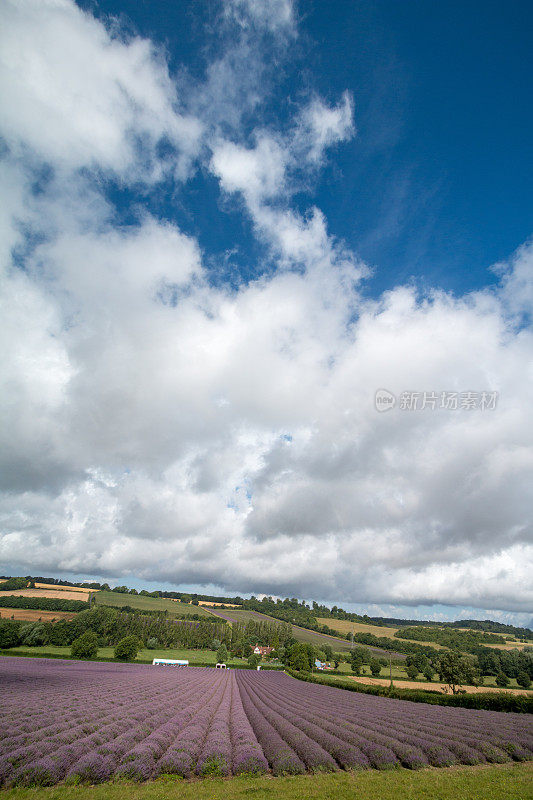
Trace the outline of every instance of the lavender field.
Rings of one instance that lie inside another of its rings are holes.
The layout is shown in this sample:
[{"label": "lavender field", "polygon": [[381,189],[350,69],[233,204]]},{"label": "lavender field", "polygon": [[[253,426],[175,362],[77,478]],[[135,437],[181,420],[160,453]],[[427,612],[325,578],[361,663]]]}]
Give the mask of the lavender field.
[{"label": "lavender field", "polygon": [[177,669],[146,666],[15,658],[0,659],[0,785],[52,785],[62,781],[101,783],[115,776],[142,781],[165,773],[184,777],[252,773],[294,774],[314,770],[413,768],[533,759],[533,727],[531,715],[492,712],[433,706],[370,696],[301,682],[278,672],[226,671],[196,668]]}]

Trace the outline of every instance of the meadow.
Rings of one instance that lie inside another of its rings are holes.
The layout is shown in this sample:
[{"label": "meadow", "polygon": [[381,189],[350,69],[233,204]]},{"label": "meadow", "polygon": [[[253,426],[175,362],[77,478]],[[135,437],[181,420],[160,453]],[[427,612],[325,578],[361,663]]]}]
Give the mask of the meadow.
[{"label": "meadow", "polygon": [[203,607],[172,600],[168,598],[158,598],[101,590],[94,595],[94,599],[97,605],[110,606],[120,608],[128,606],[132,608],[147,611],[159,611],[168,612],[168,617],[180,617],[184,615],[197,615],[201,617],[213,618],[213,614]]},{"label": "meadow", "polygon": [[[154,658],[181,659],[189,660],[190,664],[210,664],[214,666],[217,662],[217,653],[209,649],[160,648],[154,649],[143,648],[139,651],[135,660],[140,663],[150,663]],[[22,645],[10,648],[9,655],[28,654],[44,658],[48,656],[69,658],[71,653],[71,646],[63,646],[46,645],[30,647]],[[114,659],[114,646],[108,647],[98,647],[97,659]],[[246,659],[230,657],[226,664],[233,666],[242,666],[247,665]]]},{"label": "meadow", "polygon": [[0,781],[6,786],[52,786],[56,784],[102,783],[111,779],[143,781],[165,775],[184,778],[241,775],[302,775],[307,772],[326,773],[413,770],[468,765],[502,764],[533,759],[533,728],[531,715],[505,713],[426,705],[343,691],[335,688],[304,683],[281,673],[244,670],[218,671],[213,669],[156,667],[142,665],[4,658],[0,662],[2,730],[0,736]]}]

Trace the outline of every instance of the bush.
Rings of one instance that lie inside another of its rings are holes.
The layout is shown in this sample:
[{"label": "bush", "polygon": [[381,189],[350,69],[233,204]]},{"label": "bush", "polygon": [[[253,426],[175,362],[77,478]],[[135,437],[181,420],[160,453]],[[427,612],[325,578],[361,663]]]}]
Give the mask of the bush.
[{"label": "bush", "polygon": [[96,658],[98,651],[98,635],[92,631],[88,630],[76,639],[74,641],[71,646],[71,656],[78,658]]},{"label": "bush", "polygon": [[138,638],[133,635],[123,637],[114,648],[114,657],[119,660],[126,661],[134,661],[140,648],[141,644]]},{"label": "bush", "polygon": [[31,646],[38,646],[48,644],[49,639],[48,636],[47,631],[43,623],[36,622],[23,626],[20,630],[20,637],[22,645]]},{"label": "bush", "polygon": [[496,677],[495,681],[497,686],[500,687],[504,687],[508,686],[509,682],[509,678],[505,673],[501,672],[499,672]]},{"label": "bush", "polygon": [[373,677],[378,677],[380,674],[382,665],[378,659],[371,659],[370,663],[370,667],[371,671]]},{"label": "bush", "polygon": [[432,681],[433,677],[434,677],[434,672],[431,666],[429,664],[424,670],[423,674],[427,681]]},{"label": "bush", "polygon": [[7,649],[17,646],[19,643],[18,625],[10,622],[0,622],[0,648]]},{"label": "bush", "polygon": [[517,676],[516,679],[519,686],[525,689],[529,689],[531,685],[531,679],[529,675],[524,671],[520,671]]},{"label": "bush", "polygon": [[260,660],[260,656],[256,654],[253,654],[248,657],[247,662],[248,660],[248,664],[251,668],[255,668],[259,665],[261,658]]},{"label": "bush", "polygon": [[416,679],[418,675],[418,669],[413,663],[406,668],[406,673],[408,677],[412,680]]},{"label": "bush", "polygon": [[223,644],[218,648],[217,653],[217,662],[222,663],[223,663],[227,662],[228,658],[228,651],[225,644]]},{"label": "bush", "polygon": [[154,650],[158,648],[159,644],[157,639],[153,637],[149,637],[146,644],[147,649]]}]

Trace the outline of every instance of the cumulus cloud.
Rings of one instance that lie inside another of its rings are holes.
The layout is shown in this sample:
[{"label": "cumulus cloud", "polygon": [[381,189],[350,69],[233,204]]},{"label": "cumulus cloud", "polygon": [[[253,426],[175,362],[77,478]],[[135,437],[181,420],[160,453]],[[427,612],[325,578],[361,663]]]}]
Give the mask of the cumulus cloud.
[{"label": "cumulus cloud", "polygon": [[[520,612],[532,607],[530,488],[533,476],[533,449],[530,402],[533,377],[527,369],[533,343],[530,328],[516,321],[532,291],[531,246],[525,245],[501,267],[501,286],[461,297],[399,286],[370,301],[363,292],[367,267],[332,234],[320,209],[296,210],[291,200],[297,168],[315,170],[327,148],[353,134],[352,101],[346,94],[334,108],[317,99],[302,107],[284,133],[256,124],[254,135],[222,135],[213,107],[204,116],[201,102],[180,110],[176,90],[164,62],[147,40],[123,38],[65,0],[37,4],[28,1],[2,6],[11,35],[20,34],[20,54],[10,45],[4,58],[2,131],[8,146],[1,165],[5,189],[0,211],[2,242],[2,474],[0,560],[34,572],[71,571],[104,576],[218,586],[227,591],[299,595],[340,603],[445,603]],[[275,267],[268,275],[235,288],[211,285],[199,243],[172,223],[139,211],[135,224],[118,225],[111,201],[80,168],[110,171],[150,187],[161,173],[183,178],[197,156],[218,180],[222,194],[237,200]],[[373,395],[381,387],[393,392],[499,392],[495,409],[440,409],[376,411]],[[239,3],[225,7],[247,37],[261,24],[271,35],[295,25],[292,5],[279,3],[275,26],[260,2]],[[158,156],[156,143],[166,135],[177,148],[172,164]],[[33,184],[46,159],[53,177],[36,193]],[[148,169],[133,142],[142,140],[151,152]],[[44,36],[29,46],[38,23]],[[206,155],[196,156],[200,131]],[[84,128],[93,119],[94,136]]]},{"label": "cumulus cloud", "polygon": [[16,152],[28,147],[39,157],[59,168],[96,167],[118,173],[121,177],[135,180],[160,177],[165,164],[156,154],[158,142],[165,141],[176,150],[172,168],[183,177],[198,147],[201,126],[198,120],[179,111],[179,100],[165,62],[149,40],[116,35],[69,0],[6,0],[0,10],[0,124],[5,141]]}]

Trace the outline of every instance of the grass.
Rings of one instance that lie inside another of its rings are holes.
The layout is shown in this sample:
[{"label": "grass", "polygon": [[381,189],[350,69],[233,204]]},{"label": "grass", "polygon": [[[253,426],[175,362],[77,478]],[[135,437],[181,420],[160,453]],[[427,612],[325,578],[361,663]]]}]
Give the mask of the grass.
[{"label": "grass", "polygon": [[377,771],[325,773],[273,778],[269,776],[208,779],[189,781],[181,779],[163,778],[143,784],[125,782],[107,783],[95,786],[58,786],[49,788],[29,789],[19,788],[0,791],[1,800],[251,800],[360,800],[452,800],[533,800],[533,764],[529,762],[471,767],[427,769],[416,772],[400,769],[383,772]]},{"label": "grass", "polygon": [[[198,650],[174,649],[170,649],[140,650],[136,660],[143,662],[151,661],[153,658],[188,659],[191,665],[196,664],[217,664],[216,652],[205,649]],[[9,655],[15,656],[21,653],[31,652],[42,657],[49,655],[60,656],[70,656],[71,647],[46,645],[33,647],[24,646],[9,648]],[[98,658],[114,658],[114,647],[100,647],[98,651]],[[230,657],[226,664],[231,665],[242,665],[248,662],[244,659]]]},{"label": "grass", "polygon": [[95,593],[95,601],[97,605],[111,606],[120,608],[126,606],[142,610],[153,611],[168,611],[168,616],[173,617],[196,614],[207,619],[213,619],[213,615],[200,606],[178,602],[164,598],[155,598],[137,595],[125,594],[103,590]]},{"label": "grass", "polygon": [[370,633],[376,636],[382,636],[393,637],[398,627],[377,626],[365,623],[354,622],[347,620],[340,620],[332,618],[317,618],[318,624],[326,625],[344,635],[351,632],[358,633]]}]

